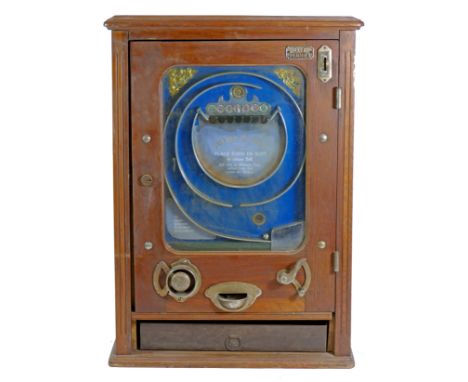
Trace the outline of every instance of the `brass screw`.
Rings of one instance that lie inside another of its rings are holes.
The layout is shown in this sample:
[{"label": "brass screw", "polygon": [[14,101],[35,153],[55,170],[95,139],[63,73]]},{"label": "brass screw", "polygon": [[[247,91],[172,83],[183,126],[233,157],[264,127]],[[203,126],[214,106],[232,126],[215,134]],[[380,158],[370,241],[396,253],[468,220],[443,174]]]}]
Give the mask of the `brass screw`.
[{"label": "brass screw", "polygon": [[152,185],[153,181],[153,179],[151,175],[147,174],[144,175],[140,177],[140,182],[142,186],[148,187]]},{"label": "brass screw", "polygon": [[322,143],[326,143],[328,140],[328,135],[324,133],[321,133],[319,136],[319,141]]},{"label": "brass screw", "polygon": [[151,250],[153,247],[153,243],[150,241],[146,241],[144,244],[144,248],[147,250]]},{"label": "brass screw", "polygon": [[252,220],[256,225],[262,225],[264,224],[266,220],[265,215],[264,215],[261,213],[255,213],[257,214],[253,215]]},{"label": "brass screw", "polygon": [[246,95],[246,91],[244,87],[240,86],[233,86],[231,90],[232,96],[235,98],[241,98],[245,96]]},{"label": "brass screw", "polygon": [[320,249],[325,249],[327,245],[327,243],[325,241],[321,240],[317,242],[317,247]]}]

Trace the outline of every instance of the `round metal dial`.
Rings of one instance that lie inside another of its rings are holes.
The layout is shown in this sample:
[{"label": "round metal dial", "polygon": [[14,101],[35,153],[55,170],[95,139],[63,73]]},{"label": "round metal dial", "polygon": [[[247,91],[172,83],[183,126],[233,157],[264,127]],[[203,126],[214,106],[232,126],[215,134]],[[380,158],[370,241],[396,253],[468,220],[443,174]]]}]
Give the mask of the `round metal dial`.
[{"label": "round metal dial", "polygon": [[186,272],[182,271],[175,271],[171,276],[169,283],[170,288],[171,288],[177,292],[180,293],[188,291],[191,286],[192,282],[190,277]]}]

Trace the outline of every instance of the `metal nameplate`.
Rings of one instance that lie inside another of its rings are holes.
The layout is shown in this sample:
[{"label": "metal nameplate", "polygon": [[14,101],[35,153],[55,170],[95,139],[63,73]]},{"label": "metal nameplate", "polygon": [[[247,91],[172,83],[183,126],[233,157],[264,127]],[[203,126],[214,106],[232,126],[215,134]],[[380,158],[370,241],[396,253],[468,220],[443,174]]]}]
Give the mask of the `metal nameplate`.
[{"label": "metal nameplate", "polygon": [[314,49],[313,47],[301,46],[287,46],[285,52],[287,59],[292,60],[309,60],[313,58],[314,54]]}]

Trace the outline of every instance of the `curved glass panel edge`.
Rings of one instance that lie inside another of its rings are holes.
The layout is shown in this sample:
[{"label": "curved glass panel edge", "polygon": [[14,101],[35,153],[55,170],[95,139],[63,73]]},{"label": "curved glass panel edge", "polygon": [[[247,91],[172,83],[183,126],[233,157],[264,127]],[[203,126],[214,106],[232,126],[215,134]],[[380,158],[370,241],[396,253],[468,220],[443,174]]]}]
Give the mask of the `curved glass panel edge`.
[{"label": "curved glass panel edge", "polygon": [[[304,243],[305,211],[305,171],[304,167],[305,143],[304,108],[306,90],[304,76],[296,66],[216,66],[173,67],[181,70],[178,83],[175,71],[168,69],[163,78],[163,110],[166,120],[164,135],[164,156],[166,182],[164,204],[164,238],[167,246],[177,251],[295,251]],[[292,182],[285,184],[275,179],[275,174],[279,177],[291,175]],[[177,144],[184,152],[193,153],[193,158],[177,154]],[[292,171],[297,171],[298,166],[287,165],[292,161],[301,162],[300,171],[294,177]],[[262,200],[266,186],[274,196]],[[191,166],[186,166],[178,160],[191,160]],[[199,179],[202,189],[190,179]],[[299,112],[295,114],[291,112],[295,107]],[[185,128],[189,133],[178,133]],[[175,92],[176,85],[180,88]]]}]

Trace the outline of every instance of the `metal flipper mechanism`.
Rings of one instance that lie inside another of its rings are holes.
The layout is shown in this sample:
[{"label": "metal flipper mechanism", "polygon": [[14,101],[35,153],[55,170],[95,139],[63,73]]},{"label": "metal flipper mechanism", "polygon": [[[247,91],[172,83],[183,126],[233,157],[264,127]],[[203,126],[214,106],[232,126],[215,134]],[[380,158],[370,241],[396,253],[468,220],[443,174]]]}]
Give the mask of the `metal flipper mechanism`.
[{"label": "metal flipper mechanism", "polygon": [[[311,278],[311,271],[306,259],[304,258],[299,260],[298,260],[290,270],[284,269],[278,271],[277,276],[277,281],[279,284],[286,285],[293,284],[296,289],[299,296],[303,298],[310,286]],[[304,282],[302,285],[296,280],[297,275],[301,268],[304,270]]]}]

